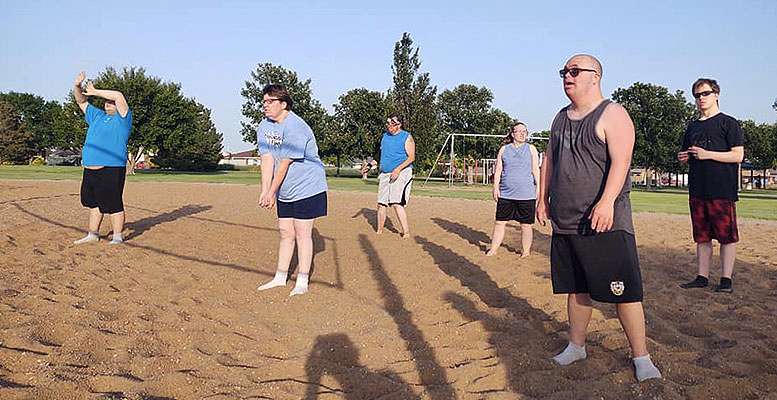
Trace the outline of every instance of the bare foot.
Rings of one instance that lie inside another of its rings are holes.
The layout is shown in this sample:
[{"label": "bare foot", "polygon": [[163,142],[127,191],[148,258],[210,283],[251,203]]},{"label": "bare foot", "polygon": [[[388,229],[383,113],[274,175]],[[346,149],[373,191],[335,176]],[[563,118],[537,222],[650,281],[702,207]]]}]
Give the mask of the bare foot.
[{"label": "bare foot", "polygon": [[383,233],[383,230],[382,229],[378,229],[377,231],[376,229],[376,234],[378,234],[378,235]]},{"label": "bare foot", "polygon": [[522,253],[524,252],[522,252],[520,256],[520,258],[526,258],[530,256],[532,254],[529,252]]},{"label": "bare foot", "polygon": [[410,233],[408,232],[406,232],[401,235],[401,237],[404,239],[409,239],[410,237]]},{"label": "bare foot", "polygon": [[497,251],[496,249],[490,249],[486,252],[486,256],[492,256],[496,255]]}]

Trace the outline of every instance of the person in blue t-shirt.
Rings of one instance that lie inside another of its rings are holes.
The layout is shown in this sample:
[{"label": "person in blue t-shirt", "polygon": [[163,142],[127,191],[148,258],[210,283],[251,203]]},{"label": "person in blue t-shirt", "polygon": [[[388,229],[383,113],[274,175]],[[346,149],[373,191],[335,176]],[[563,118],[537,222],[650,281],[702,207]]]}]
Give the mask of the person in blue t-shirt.
[{"label": "person in blue t-shirt", "polygon": [[277,204],[278,225],[280,233],[279,253],[276,273],[272,280],[258,287],[259,291],[286,285],[289,267],[296,243],[298,259],[298,274],[295,286],[290,296],[307,293],[309,277],[313,254],[312,232],[315,219],[327,215],[327,184],[324,166],[318,155],[318,147],[313,132],[306,122],[292,111],[293,102],[285,87],[280,85],[268,85],[263,88],[263,109],[266,118],[260,123],[257,129],[258,151],[261,157],[261,192],[258,205],[271,210]]},{"label": "person in blue t-shirt", "polygon": [[[381,235],[385,223],[388,205],[393,207],[400,222],[403,238],[410,238],[409,226],[405,209],[410,193],[412,182],[412,168],[415,157],[415,143],[411,134],[402,129],[402,121],[399,115],[391,114],[387,120],[387,130],[383,135],[381,142],[379,185],[377,204],[377,226],[376,233]],[[372,165],[377,166],[378,162],[373,160]]]},{"label": "person in blue t-shirt", "polygon": [[[86,89],[82,92],[82,84],[86,77],[83,71],[75,79],[73,91],[76,102],[84,113],[88,128],[82,154],[83,176],[80,193],[82,205],[90,209],[87,235],[83,238],[75,241],[74,245],[99,241],[99,230],[104,214],[110,215],[113,232],[111,244],[119,244],[123,242],[122,232],[125,220],[123,198],[127,159],[127,143],[132,127],[132,113],[123,94],[119,91],[98,89],[90,82],[86,85]],[[98,97],[104,99],[104,111],[89,103],[88,97]]]}]

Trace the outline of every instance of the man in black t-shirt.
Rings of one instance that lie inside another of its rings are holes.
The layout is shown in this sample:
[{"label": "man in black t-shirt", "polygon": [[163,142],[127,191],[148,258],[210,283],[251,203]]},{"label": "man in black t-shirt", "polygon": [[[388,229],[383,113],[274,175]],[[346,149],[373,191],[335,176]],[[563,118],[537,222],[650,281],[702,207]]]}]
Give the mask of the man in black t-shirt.
[{"label": "man in black t-shirt", "polygon": [[678,161],[689,163],[689,202],[694,240],[697,244],[698,275],[694,280],[680,285],[683,288],[699,288],[708,286],[709,269],[712,261],[712,239],[717,239],[721,246],[720,254],[723,271],[719,284],[715,288],[716,292],[732,292],[732,277],[736,251],[736,244],[739,240],[736,219],[736,210],[735,203],[738,199],[738,164],[743,160],[744,150],[744,137],[739,122],[734,118],[720,112],[719,101],[720,87],[714,79],[700,78],[692,86],[692,92],[701,117],[690,123],[683,138],[682,149],[678,154]]}]

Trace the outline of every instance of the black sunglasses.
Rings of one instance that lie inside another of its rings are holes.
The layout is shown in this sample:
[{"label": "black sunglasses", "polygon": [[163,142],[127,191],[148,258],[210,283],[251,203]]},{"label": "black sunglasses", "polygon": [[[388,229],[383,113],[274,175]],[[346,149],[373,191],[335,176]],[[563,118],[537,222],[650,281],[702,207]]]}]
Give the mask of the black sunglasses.
[{"label": "black sunglasses", "polygon": [[598,73],[596,70],[592,69],[587,69],[574,67],[568,69],[566,68],[559,70],[559,74],[561,78],[564,78],[567,73],[568,73],[573,77],[577,77],[581,71],[586,71],[591,72]]},{"label": "black sunglasses", "polygon": [[701,97],[706,97],[716,92],[710,90],[709,91],[705,91],[701,92],[693,93],[693,97],[696,99],[698,99]]}]

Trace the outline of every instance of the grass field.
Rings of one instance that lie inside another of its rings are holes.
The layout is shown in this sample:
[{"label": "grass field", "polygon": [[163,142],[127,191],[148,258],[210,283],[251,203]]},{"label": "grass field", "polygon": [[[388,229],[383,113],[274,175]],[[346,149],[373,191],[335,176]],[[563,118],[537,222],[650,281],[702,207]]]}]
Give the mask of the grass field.
[{"label": "grass field", "polygon": [[[250,184],[260,184],[260,172],[245,170],[202,172],[154,171],[137,171],[136,175],[128,176],[128,182],[176,182]],[[675,188],[668,188],[654,191],[634,190],[631,195],[634,212],[653,212],[673,214],[688,214],[687,191]],[[0,179],[53,180],[81,180],[82,171],[80,167],[18,166],[0,166]],[[741,193],[737,209],[738,217],[777,220],[777,190],[754,190]],[[491,200],[491,188],[482,185],[466,186],[459,185],[449,189],[446,183],[429,181],[425,186],[420,176],[414,184],[413,195],[421,196],[459,198],[478,200]],[[334,170],[328,170],[328,183],[332,190],[360,191],[373,192],[377,191],[377,182],[374,178],[364,181],[353,176],[353,171],[343,170],[341,174],[351,176],[334,177]]]}]

